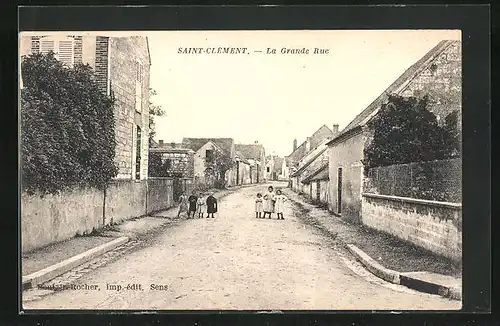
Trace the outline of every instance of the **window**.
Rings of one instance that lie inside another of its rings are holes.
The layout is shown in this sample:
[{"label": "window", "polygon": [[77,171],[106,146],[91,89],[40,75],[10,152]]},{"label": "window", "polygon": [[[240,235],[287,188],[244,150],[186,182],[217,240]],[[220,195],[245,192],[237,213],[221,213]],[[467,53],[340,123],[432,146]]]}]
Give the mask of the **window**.
[{"label": "window", "polygon": [[142,113],[142,82],[143,78],[142,76],[143,72],[142,70],[142,66],[140,62],[136,61],[135,92],[135,110],[140,113]]},{"label": "window", "polygon": [[141,165],[141,129],[138,125],[137,127],[137,131],[136,148],[136,166],[135,177],[138,181],[140,179]]},{"label": "window", "polygon": [[167,169],[171,169],[172,165],[172,160],[170,159],[166,159],[165,164],[165,168]]},{"label": "window", "polygon": [[51,52],[51,51],[55,53],[55,57],[66,65],[71,66],[74,64],[74,39],[70,37],[44,37],[40,39],[40,52],[45,54]]},{"label": "window", "polygon": [[211,150],[206,150],[206,156],[205,158],[206,162],[210,162],[209,163],[213,162],[213,150],[209,149]]},{"label": "window", "polygon": [[270,170],[270,167],[267,167],[267,171],[269,174]]}]

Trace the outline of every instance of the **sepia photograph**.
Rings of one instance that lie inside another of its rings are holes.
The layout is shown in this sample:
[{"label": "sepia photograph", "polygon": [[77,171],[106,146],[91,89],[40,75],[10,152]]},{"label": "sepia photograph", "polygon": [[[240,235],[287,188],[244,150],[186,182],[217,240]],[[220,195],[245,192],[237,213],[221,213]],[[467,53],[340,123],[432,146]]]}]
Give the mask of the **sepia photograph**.
[{"label": "sepia photograph", "polygon": [[460,30],[278,30],[24,31],[19,33],[19,112],[21,301],[23,310],[139,310],[143,311],[216,310],[275,311],[300,310],[363,310],[456,311],[462,308],[462,36]]}]

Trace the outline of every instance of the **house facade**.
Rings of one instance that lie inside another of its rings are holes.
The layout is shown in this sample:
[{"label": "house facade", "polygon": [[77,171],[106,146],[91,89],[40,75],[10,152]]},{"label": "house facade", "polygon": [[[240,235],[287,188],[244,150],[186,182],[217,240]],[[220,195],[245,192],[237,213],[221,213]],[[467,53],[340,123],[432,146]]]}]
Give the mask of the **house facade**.
[{"label": "house facade", "polygon": [[[293,142],[293,148],[292,153],[284,158],[282,173],[285,178],[289,178],[291,179],[292,175],[296,172],[304,157],[319,146],[323,141],[329,137],[333,137],[334,131],[337,130],[338,132],[338,125],[333,124],[333,131],[325,125],[322,126],[303,142],[297,147],[297,142],[296,138]],[[293,181],[294,180],[290,180],[290,185],[293,186]]]},{"label": "house facade", "polygon": [[249,183],[259,183],[265,181],[266,161],[265,150],[263,146],[256,141],[254,144],[236,144],[234,149],[239,152],[241,156],[247,160],[250,166],[250,178]]},{"label": "house facade", "polygon": [[328,143],[329,169],[329,209],[346,220],[357,223],[361,221],[363,182],[363,167],[364,149],[372,137],[366,125],[370,119],[376,115],[381,105],[387,101],[387,94],[396,94],[402,96],[413,96],[417,97],[428,95],[430,99],[429,108],[438,118],[440,124],[449,113],[457,111],[461,117],[461,41],[442,41],[408,69],[363,111],[348,124],[340,134]]},{"label": "house facade", "polygon": [[154,170],[150,165],[149,174],[149,178],[162,177],[188,179],[194,178],[194,152],[190,149],[182,148],[182,144],[170,143],[165,144],[161,141],[157,144],[153,144],[149,150],[150,163],[155,165]]},{"label": "house facade", "polygon": [[308,196],[312,200],[317,203],[324,204],[328,204],[329,200],[329,175],[328,162],[325,162],[319,167],[310,173],[302,182],[304,185],[303,190],[304,194]]},{"label": "house facade", "polygon": [[306,139],[305,146],[304,144],[300,146],[292,154],[296,153],[304,145],[304,148],[301,157],[296,156],[293,162],[292,171],[289,172],[290,185],[293,190],[297,192],[308,193],[307,185],[303,183],[304,179],[310,175],[311,173],[315,171],[327,161],[327,144],[338,132],[338,125],[333,125],[333,130],[331,130],[327,127],[323,126],[314,134]]},{"label": "house facade", "polygon": [[88,64],[93,68],[98,83],[102,91],[108,95],[113,95],[115,99],[115,126],[116,148],[115,161],[118,168],[117,180],[146,180],[148,175],[149,131],[149,83],[151,62],[147,37],[114,37],[86,35],[82,36],[56,33],[45,35],[41,33],[35,36],[20,36],[20,52],[21,56],[30,54],[54,52],[57,59],[69,66],[76,64]]}]

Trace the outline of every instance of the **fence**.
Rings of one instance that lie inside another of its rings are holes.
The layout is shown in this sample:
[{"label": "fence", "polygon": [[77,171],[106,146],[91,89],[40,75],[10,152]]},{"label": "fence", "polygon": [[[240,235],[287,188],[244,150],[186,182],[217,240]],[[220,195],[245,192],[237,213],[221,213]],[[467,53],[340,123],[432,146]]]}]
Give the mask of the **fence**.
[{"label": "fence", "polygon": [[461,159],[445,160],[413,163],[379,167],[370,169],[364,181],[364,192],[384,195],[404,197],[447,202],[461,202],[462,192],[461,163]]}]

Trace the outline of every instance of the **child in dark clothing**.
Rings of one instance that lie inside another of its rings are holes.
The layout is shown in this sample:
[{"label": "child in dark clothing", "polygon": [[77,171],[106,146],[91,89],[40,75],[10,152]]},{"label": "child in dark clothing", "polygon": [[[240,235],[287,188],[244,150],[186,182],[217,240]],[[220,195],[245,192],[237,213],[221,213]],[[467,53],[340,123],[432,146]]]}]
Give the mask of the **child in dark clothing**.
[{"label": "child in dark clothing", "polygon": [[196,196],[194,190],[192,194],[188,199],[189,206],[188,215],[188,219],[191,215],[191,212],[194,219],[195,215],[197,209],[197,205],[198,197]]},{"label": "child in dark clothing", "polygon": [[206,203],[207,207],[207,218],[211,217],[214,218],[214,213],[217,213],[218,209],[217,203],[217,199],[214,197],[212,193],[207,197]]}]

